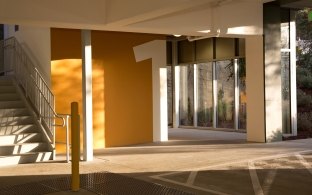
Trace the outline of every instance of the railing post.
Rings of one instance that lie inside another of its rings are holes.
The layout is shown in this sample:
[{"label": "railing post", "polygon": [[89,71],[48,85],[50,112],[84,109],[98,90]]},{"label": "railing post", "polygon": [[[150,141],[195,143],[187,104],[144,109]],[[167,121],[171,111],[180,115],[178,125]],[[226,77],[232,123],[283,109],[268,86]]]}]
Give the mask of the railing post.
[{"label": "railing post", "polygon": [[71,137],[72,143],[72,154],[71,152],[72,158],[72,181],[71,183],[72,191],[79,191],[80,185],[79,165],[80,157],[80,132],[79,123],[78,104],[77,102],[72,102],[71,105],[71,131],[72,139]]},{"label": "railing post", "polygon": [[69,115],[66,115],[66,124],[65,122],[66,130],[66,160],[68,164],[69,161],[69,126],[68,128]]}]

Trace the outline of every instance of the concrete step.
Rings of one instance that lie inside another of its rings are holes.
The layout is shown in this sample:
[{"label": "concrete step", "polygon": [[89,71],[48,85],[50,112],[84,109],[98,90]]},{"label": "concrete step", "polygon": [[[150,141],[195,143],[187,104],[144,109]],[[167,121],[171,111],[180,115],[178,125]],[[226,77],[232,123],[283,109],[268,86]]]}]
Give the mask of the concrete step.
[{"label": "concrete step", "polygon": [[40,142],[42,139],[42,135],[39,133],[22,133],[24,134],[12,135],[1,135],[0,138],[0,146],[11,145],[23,143],[25,143]]},{"label": "concrete step", "polygon": [[0,86],[12,86],[13,85],[13,81],[9,79],[0,79]]},{"label": "concrete step", "polygon": [[0,147],[0,156],[16,155],[31,152],[37,152],[48,151],[48,147],[47,143],[37,142],[33,143],[23,143],[11,145],[5,145]]},{"label": "concrete step", "polygon": [[16,92],[16,90],[14,86],[12,85],[13,86],[4,85],[0,85],[0,93],[12,93]]},{"label": "concrete step", "polygon": [[0,104],[0,109],[4,109],[15,108],[25,108],[25,105],[23,101],[1,101]]},{"label": "concrete step", "polygon": [[10,126],[0,127],[0,135],[13,135],[11,134],[15,135],[23,133],[37,133],[38,131],[36,125],[32,124],[27,124],[29,125],[14,125]]},{"label": "concrete step", "polygon": [[19,100],[21,99],[19,95],[16,93],[0,93],[0,101],[14,101]]},{"label": "concrete step", "polygon": [[29,115],[29,111],[25,108],[10,108],[8,109],[0,109],[0,117],[4,117],[19,116],[27,116]]},{"label": "concrete step", "polygon": [[0,166],[5,166],[21,164],[30,163],[40,162],[52,160],[52,152],[30,152],[28,153],[16,155],[2,156],[0,156]]},{"label": "concrete step", "polygon": [[1,117],[0,120],[0,127],[8,126],[19,125],[24,125],[33,124],[35,122],[33,117],[31,116],[13,116],[11,117]]}]

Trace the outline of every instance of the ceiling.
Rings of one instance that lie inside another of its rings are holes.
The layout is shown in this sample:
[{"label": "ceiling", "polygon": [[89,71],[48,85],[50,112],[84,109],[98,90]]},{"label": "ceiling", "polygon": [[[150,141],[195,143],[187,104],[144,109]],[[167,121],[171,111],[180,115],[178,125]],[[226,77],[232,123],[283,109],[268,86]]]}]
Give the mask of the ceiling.
[{"label": "ceiling", "polygon": [[25,1],[15,0],[0,0],[0,23],[7,24],[33,25],[37,26],[65,28],[86,29],[150,33],[183,35],[196,36],[212,36],[216,35],[227,36],[252,35],[263,33],[262,26],[262,4],[273,0],[130,0],[92,0],[88,1],[84,0],[29,0]]},{"label": "ceiling", "polygon": [[281,4],[283,7],[296,8],[300,9],[305,8],[312,8],[312,0],[281,0]]}]

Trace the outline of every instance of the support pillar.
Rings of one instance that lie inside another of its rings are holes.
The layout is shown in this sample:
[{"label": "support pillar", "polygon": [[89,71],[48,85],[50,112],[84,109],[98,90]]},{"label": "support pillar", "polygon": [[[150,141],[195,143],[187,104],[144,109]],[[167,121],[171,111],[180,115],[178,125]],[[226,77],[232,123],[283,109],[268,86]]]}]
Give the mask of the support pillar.
[{"label": "support pillar", "polygon": [[173,71],[174,76],[173,79],[174,92],[173,95],[173,128],[178,128],[179,126],[179,98],[180,92],[180,66],[178,66],[178,53],[177,42],[175,41],[172,42],[172,47]]},{"label": "support pillar", "polygon": [[93,120],[92,113],[93,115],[92,108],[93,107],[92,100],[92,56],[91,35],[91,31],[89,30],[81,30],[82,55],[82,78],[83,112],[83,160],[88,161],[92,161],[93,159]]},{"label": "support pillar", "polygon": [[254,142],[265,142],[265,133],[266,129],[265,124],[265,99],[264,72],[263,49],[263,36],[248,36],[246,39],[246,91],[248,99],[247,104],[247,141]]},{"label": "support pillar", "polygon": [[136,61],[137,62],[148,59],[152,58],[152,74],[153,96],[153,141],[155,142],[164,141],[168,141],[168,121],[167,112],[168,114],[167,105],[167,83],[166,52],[166,40],[155,40],[150,42],[137,46],[133,48]]},{"label": "support pillar", "polygon": [[266,120],[266,142],[277,141],[282,141],[282,117],[282,90],[281,67],[281,9],[279,5],[271,4],[264,4],[264,55],[265,89],[265,106],[266,114],[265,112]]}]

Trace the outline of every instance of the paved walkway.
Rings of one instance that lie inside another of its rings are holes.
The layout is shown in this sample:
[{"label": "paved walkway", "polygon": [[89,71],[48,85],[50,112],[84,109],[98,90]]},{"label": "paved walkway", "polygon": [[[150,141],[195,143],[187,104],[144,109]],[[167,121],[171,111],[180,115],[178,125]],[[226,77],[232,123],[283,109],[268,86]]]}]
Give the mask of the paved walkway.
[{"label": "paved walkway", "polygon": [[[183,129],[170,129],[169,134],[171,140],[165,143],[160,143],[105,149],[95,151],[95,158],[93,162],[81,162],[81,173],[91,173],[105,171],[116,173],[174,188],[196,194],[254,194],[258,195],[273,194],[312,194],[312,139],[279,142],[262,144],[263,143],[245,143],[245,134],[241,133]],[[50,178],[57,178],[70,174],[70,164],[62,162],[54,162],[52,163],[42,163],[34,165],[29,164],[4,167],[0,168],[0,187],[38,181]],[[59,159],[64,159],[64,156],[58,156]]]}]

